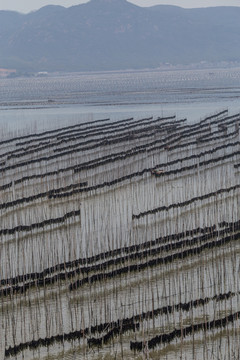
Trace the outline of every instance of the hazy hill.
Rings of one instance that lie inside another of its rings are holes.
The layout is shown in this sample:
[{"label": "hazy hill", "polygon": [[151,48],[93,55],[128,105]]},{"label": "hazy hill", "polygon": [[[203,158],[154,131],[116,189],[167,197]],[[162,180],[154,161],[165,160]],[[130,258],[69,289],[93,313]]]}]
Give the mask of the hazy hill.
[{"label": "hazy hill", "polygon": [[157,67],[162,63],[167,62],[175,64],[183,64],[202,61],[240,61],[240,7],[223,7],[199,9],[184,9],[173,6],[155,6],[148,8],[142,8],[134,5],[124,0],[92,0],[88,3],[68,8],[57,6],[48,6],[26,15],[8,11],[0,11],[0,68],[4,67],[38,71],[53,71],[57,70],[72,71]]}]

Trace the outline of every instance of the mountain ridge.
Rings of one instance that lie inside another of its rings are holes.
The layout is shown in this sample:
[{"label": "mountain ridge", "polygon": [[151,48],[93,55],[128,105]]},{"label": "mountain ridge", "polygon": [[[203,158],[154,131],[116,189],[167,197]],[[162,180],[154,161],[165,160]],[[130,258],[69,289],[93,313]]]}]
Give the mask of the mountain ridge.
[{"label": "mountain ridge", "polygon": [[18,70],[39,71],[91,71],[154,68],[164,63],[179,64],[187,64],[204,61],[210,62],[229,61],[240,61],[240,7],[224,7],[193,9],[185,9],[170,5],[157,5],[147,8],[140,7],[125,0],[92,0],[87,3],[66,8],[62,6],[50,5],[33,12],[24,14],[8,11],[0,11],[0,68],[14,68]]}]

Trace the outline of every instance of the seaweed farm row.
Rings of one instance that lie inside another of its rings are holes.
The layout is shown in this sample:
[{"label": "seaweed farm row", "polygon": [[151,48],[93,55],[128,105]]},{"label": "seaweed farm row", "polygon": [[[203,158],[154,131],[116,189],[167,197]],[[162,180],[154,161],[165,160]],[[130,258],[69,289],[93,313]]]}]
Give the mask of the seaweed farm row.
[{"label": "seaweed farm row", "polygon": [[176,116],[120,119],[116,121],[106,118],[83,123],[68,124],[59,128],[16,136],[3,133],[0,145],[0,210],[1,216],[0,239],[0,353],[4,359],[45,359],[84,359],[88,360],[113,359],[179,359],[192,360],[237,359],[240,355],[240,291],[239,278],[240,260],[240,179],[239,175],[240,153],[240,113],[232,114],[223,109],[192,124],[185,118],[179,120]]}]

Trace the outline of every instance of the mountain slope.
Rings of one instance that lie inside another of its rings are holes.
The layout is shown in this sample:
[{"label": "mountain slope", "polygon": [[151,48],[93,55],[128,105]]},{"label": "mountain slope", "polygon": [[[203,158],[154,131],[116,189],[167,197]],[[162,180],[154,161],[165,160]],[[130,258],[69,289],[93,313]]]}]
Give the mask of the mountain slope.
[{"label": "mountain slope", "polygon": [[47,6],[35,12],[24,15],[13,12],[0,11],[0,67],[11,67],[28,70],[45,70],[50,71],[59,70],[70,71],[120,69],[133,68],[156,67],[165,62],[175,63],[189,63],[203,61],[238,61],[240,57],[240,7],[223,7],[199,9],[183,9],[178,7],[160,5],[147,8],[138,7],[124,0],[92,0],[85,4],[66,8],[59,6]]}]

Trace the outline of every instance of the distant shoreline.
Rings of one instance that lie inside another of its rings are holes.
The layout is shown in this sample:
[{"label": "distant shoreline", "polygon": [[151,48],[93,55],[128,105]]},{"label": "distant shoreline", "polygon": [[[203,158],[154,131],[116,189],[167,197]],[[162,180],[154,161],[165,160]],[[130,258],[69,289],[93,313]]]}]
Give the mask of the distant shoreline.
[{"label": "distant shoreline", "polygon": [[219,70],[236,69],[240,68],[240,62],[227,62],[223,61],[223,62],[214,63],[204,62],[188,64],[179,64],[175,65],[171,64],[163,64],[162,66],[151,68],[142,68],[136,69],[132,68],[126,69],[104,70],[73,71],[43,71],[37,72],[19,71],[16,69],[0,68],[0,78],[21,78],[19,77],[27,78],[31,77],[35,78],[44,77],[67,76],[78,74],[91,74],[89,75],[98,74],[108,74],[131,73],[154,72],[176,71],[206,70]]}]

